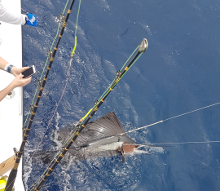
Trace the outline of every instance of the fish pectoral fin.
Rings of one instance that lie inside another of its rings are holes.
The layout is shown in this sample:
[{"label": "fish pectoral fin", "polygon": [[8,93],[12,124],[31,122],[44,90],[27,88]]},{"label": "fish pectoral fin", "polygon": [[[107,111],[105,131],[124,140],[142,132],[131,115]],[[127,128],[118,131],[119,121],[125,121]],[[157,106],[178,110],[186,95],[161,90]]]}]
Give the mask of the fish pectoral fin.
[{"label": "fish pectoral fin", "polygon": [[123,153],[120,151],[118,151],[121,156],[122,162],[123,164],[125,160]]},{"label": "fish pectoral fin", "polygon": [[124,163],[125,159],[124,160],[124,155],[121,155],[122,163]]}]

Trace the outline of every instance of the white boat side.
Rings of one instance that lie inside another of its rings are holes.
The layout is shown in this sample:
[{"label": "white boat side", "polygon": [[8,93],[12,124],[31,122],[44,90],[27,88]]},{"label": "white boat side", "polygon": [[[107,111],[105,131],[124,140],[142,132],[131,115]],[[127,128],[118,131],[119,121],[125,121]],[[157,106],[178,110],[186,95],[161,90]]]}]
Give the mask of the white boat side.
[{"label": "white boat side", "polygon": [[[23,114],[23,88],[15,88],[14,91],[15,94],[14,97],[9,99],[5,98],[0,102],[0,143],[1,147],[0,162],[1,163],[11,157],[14,153],[13,148],[17,148],[19,150],[20,146],[22,142],[22,136]],[[1,31],[2,43],[0,47],[0,56],[6,60],[11,64],[17,67],[22,67],[22,32],[21,25],[14,25],[1,22]],[[17,0],[2,0],[5,6],[11,11],[15,13],[21,13],[21,1]],[[9,85],[14,78],[14,76],[4,71],[0,70],[0,90],[4,89],[8,85]],[[15,190],[23,191],[24,189],[22,178],[22,160],[19,165],[17,177],[15,183]],[[7,175],[11,172],[9,171],[6,175]]]}]

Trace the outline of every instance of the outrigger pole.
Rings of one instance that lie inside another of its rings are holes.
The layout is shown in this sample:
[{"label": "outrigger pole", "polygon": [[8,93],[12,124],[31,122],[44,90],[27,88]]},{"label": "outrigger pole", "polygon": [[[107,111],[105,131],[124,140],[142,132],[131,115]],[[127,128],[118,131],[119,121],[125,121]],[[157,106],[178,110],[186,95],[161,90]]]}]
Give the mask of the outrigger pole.
[{"label": "outrigger pole", "polygon": [[83,123],[78,125],[76,130],[73,134],[71,140],[68,144],[62,151],[58,158],[54,160],[56,162],[51,163],[51,164],[47,169],[42,179],[32,190],[39,191],[43,184],[48,178],[54,170],[55,168],[62,159],[72,144],[77,138],[78,136],[84,128],[87,123],[89,122],[92,117],[96,112],[102,104],[106,98],[113,89],[117,84],[123,76],[130,68],[134,63],[139,56],[144,52],[145,52],[148,47],[148,43],[147,39],[143,39],[136,54],[130,62],[125,68],[123,71],[124,72],[117,72],[117,77],[110,87],[108,91],[101,100],[98,100],[98,103],[94,104],[96,105],[91,112],[91,113]]},{"label": "outrigger pole", "polygon": [[75,0],[72,0],[70,4],[70,6],[69,10],[68,10],[64,21],[61,29],[57,43],[51,55],[48,67],[44,79],[41,83],[40,85],[41,85],[38,95],[38,97],[32,111],[30,119],[27,127],[25,131],[23,140],[16,158],[15,164],[13,168],[10,173],[5,190],[6,191],[11,191],[14,185],[15,180],[17,175],[17,171],[24,148],[26,141],[28,137],[31,126],[34,119],[34,117],[38,107],[38,104],[40,100],[44,87],[46,83],[47,78],[50,70],[59,45],[61,39],[68,20]]}]

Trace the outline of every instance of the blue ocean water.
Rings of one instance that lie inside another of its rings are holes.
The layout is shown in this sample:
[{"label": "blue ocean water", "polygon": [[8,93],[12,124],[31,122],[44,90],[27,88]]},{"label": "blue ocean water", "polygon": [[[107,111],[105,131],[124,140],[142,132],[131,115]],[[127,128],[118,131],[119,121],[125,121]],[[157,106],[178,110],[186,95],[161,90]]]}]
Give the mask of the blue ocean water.
[{"label": "blue ocean water", "polygon": [[[146,0],[119,1],[105,0],[82,1],[79,17],[78,35],[78,44],[71,69],[69,82],[66,91],[53,120],[40,146],[38,146],[52,116],[61,95],[65,82],[71,50],[74,46],[74,36],[76,16],[79,1],[76,0],[55,58],[30,133],[25,149],[23,171],[25,187],[28,191],[31,186],[42,173],[47,166],[40,161],[36,161],[31,155],[35,150],[56,150],[51,134],[57,130],[70,126],[79,120],[92,107],[95,100],[100,97],[134,49],[139,45],[143,38],[148,38],[149,48],[132,67],[111,93],[96,114],[94,120],[111,111],[115,112],[126,131],[188,112],[220,101],[219,94],[220,68],[219,64],[220,56],[219,44],[220,40],[220,2],[216,0],[209,1],[203,0],[170,1]],[[173,147],[166,147],[162,149],[152,149],[150,154],[132,155],[125,157],[125,163],[121,163],[121,156],[115,157],[101,158],[77,162],[71,161],[57,167],[40,190],[128,190],[147,191],[161,190],[166,191],[179,190],[183,191],[196,190],[219,190],[220,185],[219,142],[209,144],[177,144]],[[38,15],[38,28],[23,26],[23,62],[24,66],[36,65],[37,73],[30,84],[24,88],[24,108],[26,116],[46,59],[46,56],[57,30],[59,16],[62,12],[66,2],[55,0],[22,0],[22,10]],[[128,135],[140,143],[171,143],[220,140],[220,117],[220,106],[216,105],[212,107],[179,117],[139,131],[134,132]]]}]

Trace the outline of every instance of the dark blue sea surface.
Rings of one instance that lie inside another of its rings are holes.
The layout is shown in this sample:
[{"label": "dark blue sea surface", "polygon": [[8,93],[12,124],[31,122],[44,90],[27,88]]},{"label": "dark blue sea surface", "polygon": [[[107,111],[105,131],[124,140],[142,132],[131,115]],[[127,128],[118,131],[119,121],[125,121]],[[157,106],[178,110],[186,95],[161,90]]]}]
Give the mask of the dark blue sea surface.
[{"label": "dark blue sea surface", "polygon": [[[26,190],[30,189],[32,185],[43,172],[47,166],[40,161],[35,161],[32,155],[34,151],[39,150],[48,151],[57,149],[59,145],[54,144],[52,134],[58,130],[72,125],[84,116],[102,94],[114,78],[117,70],[119,70],[133,51],[139,45],[143,38],[148,38],[149,48],[132,67],[117,85],[97,112],[93,119],[94,120],[111,111],[115,112],[126,131],[167,119],[208,105],[220,102],[220,32],[220,0],[187,0],[183,1],[135,0],[82,0],[77,33],[78,41],[76,51],[71,68],[69,81],[63,98],[48,130],[46,130],[62,93],[65,84],[70,54],[74,46],[75,24],[79,0],[76,0],[48,77],[36,114],[24,152],[23,177]],[[151,143],[176,143],[174,147],[156,148],[150,149],[149,154],[129,155],[125,157],[125,163],[121,163],[121,157],[108,157],[79,161],[70,160],[62,165],[58,165],[41,190],[57,190],[97,191],[101,190],[152,191],[218,191],[220,187],[220,143],[198,144],[177,144],[184,142],[203,142],[220,140],[220,104],[202,110],[175,118],[145,129],[128,134],[132,138],[142,144]],[[58,0],[22,0],[22,10],[38,15],[38,28],[23,26],[23,66],[36,65],[37,73],[33,78],[31,84],[24,88],[24,110],[26,118],[34,94],[37,83],[45,63],[48,51],[55,36],[59,21],[59,16],[62,12],[66,2]],[[45,130],[46,133],[42,141]]]}]

